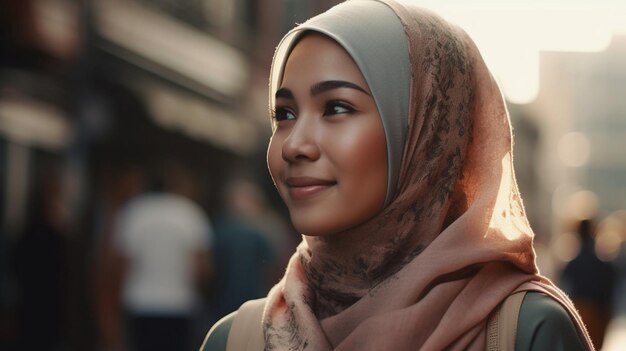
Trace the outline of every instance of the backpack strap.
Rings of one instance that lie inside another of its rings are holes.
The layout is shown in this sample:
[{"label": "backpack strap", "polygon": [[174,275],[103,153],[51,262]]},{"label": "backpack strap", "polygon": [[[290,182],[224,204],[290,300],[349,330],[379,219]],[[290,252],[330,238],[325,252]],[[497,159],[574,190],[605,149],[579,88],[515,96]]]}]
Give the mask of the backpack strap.
[{"label": "backpack strap", "polygon": [[235,316],[228,337],[227,346],[226,351],[262,351],[265,346],[265,341],[263,331],[263,314],[266,298],[254,300],[248,301],[241,306]]},{"label": "backpack strap", "polygon": [[495,311],[491,313],[488,319],[486,338],[487,337],[485,351],[511,350],[515,350],[515,345],[517,333],[517,324],[521,305],[527,291],[520,291],[514,293],[506,298]]}]

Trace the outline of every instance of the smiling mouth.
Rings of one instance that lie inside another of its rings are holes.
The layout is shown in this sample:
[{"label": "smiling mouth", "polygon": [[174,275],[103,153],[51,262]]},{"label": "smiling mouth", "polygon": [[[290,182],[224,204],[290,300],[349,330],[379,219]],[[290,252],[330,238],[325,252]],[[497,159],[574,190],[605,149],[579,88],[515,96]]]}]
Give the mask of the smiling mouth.
[{"label": "smiling mouth", "polygon": [[324,191],[337,184],[335,181],[326,180],[310,177],[288,177],[286,181],[291,199],[295,201],[305,200]]}]

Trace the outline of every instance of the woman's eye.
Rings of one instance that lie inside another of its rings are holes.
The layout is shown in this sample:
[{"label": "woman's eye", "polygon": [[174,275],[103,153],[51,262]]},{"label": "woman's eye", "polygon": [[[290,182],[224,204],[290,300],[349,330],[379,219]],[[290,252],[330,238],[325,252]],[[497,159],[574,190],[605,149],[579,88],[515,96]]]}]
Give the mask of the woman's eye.
[{"label": "woman's eye", "polygon": [[347,114],[351,113],[355,111],[355,109],[348,105],[344,103],[333,101],[326,103],[324,114],[325,116],[332,115],[343,114]]},{"label": "woman's eye", "polygon": [[296,117],[294,113],[290,110],[286,108],[276,108],[273,114],[274,119],[277,121],[293,120],[297,118]]}]

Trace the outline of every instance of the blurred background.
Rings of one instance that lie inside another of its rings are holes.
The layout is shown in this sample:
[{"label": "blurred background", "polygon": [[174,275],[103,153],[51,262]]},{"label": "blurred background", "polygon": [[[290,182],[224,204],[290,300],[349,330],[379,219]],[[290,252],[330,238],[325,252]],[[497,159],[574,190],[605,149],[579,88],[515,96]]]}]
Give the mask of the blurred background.
[{"label": "blurred background", "polygon": [[[264,295],[280,276],[289,256],[299,240],[272,185],[265,163],[265,150],[270,133],[267,109],[267,78],[274,47],[288,29],[340,1],[323,0],[0,0],[0,350],[131,350],[154,349],[143,336],[174,329],[186,337],[172,349],[196,349],[209,325],[245,300]],[[431,7],[464,27],[477,42],[506,95],[515,135],[515,162],[517,177],[536,239],[540,269],[571,295],[602,350],[626,349],[626,75],[626,6],[616,1],[484,1],[412,1]],[[159,232],[146,241],[141,231]]]}]

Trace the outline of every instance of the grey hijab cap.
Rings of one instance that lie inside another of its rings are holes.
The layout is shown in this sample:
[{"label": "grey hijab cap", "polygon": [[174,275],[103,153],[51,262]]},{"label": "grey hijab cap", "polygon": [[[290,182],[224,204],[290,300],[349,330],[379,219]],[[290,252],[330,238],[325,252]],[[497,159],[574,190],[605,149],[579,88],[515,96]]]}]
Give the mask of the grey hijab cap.
[{"label": "grey hijab cap", "polygon": [[275,93],[279,87],[287,58],[297,38],[307,31],[322,33],[338,42],[353,58],[367,82],[381,117],[385,133],[387,147],[388,165],[387,191],[384,206],[388,205],[394,196],[399,175],[407,131],[410,85],[410,64],[407,38],[400,20],[390,7],[381,2],[369,0],[352,0],[333,7],[328,11],[312,18],[287,33],[278,46],[273,60],[270,78],[270,107],[275,108]]}]

